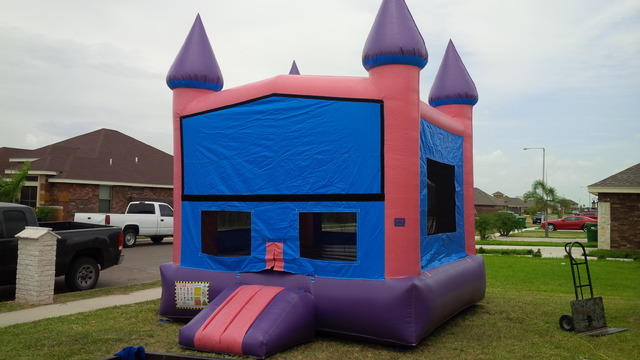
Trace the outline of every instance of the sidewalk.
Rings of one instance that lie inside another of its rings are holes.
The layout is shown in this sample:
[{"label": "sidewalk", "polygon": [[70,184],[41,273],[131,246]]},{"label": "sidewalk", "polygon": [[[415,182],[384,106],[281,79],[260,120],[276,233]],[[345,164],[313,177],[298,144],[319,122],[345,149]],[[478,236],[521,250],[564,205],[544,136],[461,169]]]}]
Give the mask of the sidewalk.
[{"label": "sidewalk", "polygon": [[161,287],[137,291],[127,294],[111,295],[80,300],[63,303],[40,306],[33,308],[4,313],[0,313],[0,328],[16,324],[35,321],[43,319],[67,315],[96,310],[109,307],[132,304],[152,300],[159,299],[161,294]]},{"label": "sidewalk", "polygon": [[499,245],[476,245],[476,249],[482,247],[486,249],[532,249],[535,251],[539,248],[543,258],[544,257],[559,258],[563,258],[566,253],[563,247],[556,247],[528,246],[521,246]]}]

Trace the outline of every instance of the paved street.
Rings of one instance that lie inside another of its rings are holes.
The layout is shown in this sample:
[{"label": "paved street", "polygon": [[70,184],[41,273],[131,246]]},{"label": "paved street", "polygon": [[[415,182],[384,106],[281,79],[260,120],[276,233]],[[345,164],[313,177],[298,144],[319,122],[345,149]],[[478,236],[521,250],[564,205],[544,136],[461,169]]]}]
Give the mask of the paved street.
[{"label": "paved street", "polygon": [[[107,269],[101,272],[97,288],[117,286],[147,282],[160,279],[158,265],[171,261],[172,251],[172,238],[167,238],[161,243],[156,245],[149,240],[139,238],[136,247],[124,249],[124,260],[122,264]],[[56,291],[64,289],[64,279],[61,277],[56,279]]]}]

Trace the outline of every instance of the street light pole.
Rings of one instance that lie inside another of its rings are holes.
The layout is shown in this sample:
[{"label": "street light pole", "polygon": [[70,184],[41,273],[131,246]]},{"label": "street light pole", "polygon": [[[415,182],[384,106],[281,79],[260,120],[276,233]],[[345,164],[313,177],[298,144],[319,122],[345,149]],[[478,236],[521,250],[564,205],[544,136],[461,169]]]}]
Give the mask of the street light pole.
[{"label": "street light pole", "polygon": [[543,154],[542,179],[546,186],[545,168],[546,156],[546,151],[545,147],[526,147],[522,149],[525,150],[529,150],[533,149],[542,150]]},{"label": "street light pole", "polygon": [[[546,187],[547,186],[545,174],[545,169],[546,151],[545,147],[524,147],[523,150],[530,150],[534,149],[538,150],[542,150],[543,154],[542,179],[542,181]],[[548,215],[548,210],[547,206],[545,206],[544,211],[544,221],[547,221]],[[545,227],[545,237],[548,237],[548,227],[549,226]],[[546,194],[543,194],[543,197],[546,204]]]}]

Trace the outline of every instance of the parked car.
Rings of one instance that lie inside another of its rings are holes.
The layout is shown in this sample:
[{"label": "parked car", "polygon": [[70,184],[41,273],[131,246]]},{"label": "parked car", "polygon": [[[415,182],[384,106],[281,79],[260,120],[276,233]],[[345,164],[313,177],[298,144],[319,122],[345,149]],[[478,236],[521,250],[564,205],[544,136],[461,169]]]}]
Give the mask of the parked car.
[{"label": "parked car", "polygon": [[532,216],[532,224],[541,224],[543,221],[544,217],[544,213],[540,212],[538,212]]},{"label": "parked car", "polygon": [[597,210],[587,210],[589,211],[585,211],[579,214],[579,216],[583,216],[598,220],[598,214]]},{"label": "parked car", "polygon": [[122,251],[124,240],[124,235],[118,227],[87,224],[71,222],[46,222],[38,223],[34,210],[30,207],[23,205],[7,203],[0,203],[0,285],[10,285],[15,284],[16,278],[18,251],[18,241],[15,235],[24,230],[25,226],[38,226],[50,228],[61,238],[57,240],[55,272],[55,276],[64,276],[67,287],[73,290],[86,290],[95,287],[99,278],[100,271],[115,265],[120,264],[123,258]]},{"label": "parked car", "polygon": [[136,245],[138,236],[147,236],[156,244],[161,242],[164,238],[173,234],[173,210],[167,203],[138,201],[129,203],[124,214],[96,213],[76,213],[74,216],[74,221],[84,223],[116,226],[121,228],[124,234],[125,240],[124,247],[132,247]]},{"label": "parked car", "polygon": [[548,225],[549,231],[562,230],[585,230],[585,224],[590,223],[597,223],[597,220],[595,219],[583,216],[566,216],[561,219],[545,221],[540,225],[544,230]]}]

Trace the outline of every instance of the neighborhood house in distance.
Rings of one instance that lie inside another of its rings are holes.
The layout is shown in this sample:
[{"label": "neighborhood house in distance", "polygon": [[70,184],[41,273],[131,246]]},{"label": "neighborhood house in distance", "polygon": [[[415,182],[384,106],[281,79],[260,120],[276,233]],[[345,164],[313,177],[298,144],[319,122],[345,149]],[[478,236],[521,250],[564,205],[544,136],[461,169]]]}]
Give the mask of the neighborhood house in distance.
[{"label": "neighborhood house in distance", "polygon": [[120,132],[108,129],[101,129],[32,150],[0,147],[0,170],[4,177],[9,177],[16,171],[22,168],[25,162],[30,162],[31,166],[20,196],[20,203],[31,207],[44,206],[58,207],[58,220],[73,220],[75,212],[124,212],[129,202],[139,200],[153,200],[172,204],[172,155],[166,153]]}]

